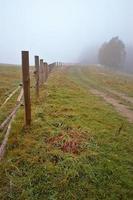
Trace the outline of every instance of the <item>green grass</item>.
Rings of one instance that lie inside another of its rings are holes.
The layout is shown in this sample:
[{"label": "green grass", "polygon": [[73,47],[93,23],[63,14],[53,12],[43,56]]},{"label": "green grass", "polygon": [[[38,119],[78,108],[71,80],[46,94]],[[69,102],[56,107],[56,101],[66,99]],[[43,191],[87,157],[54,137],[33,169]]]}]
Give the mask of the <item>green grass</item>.
[{"label": "green grass", "polygon": [[17,66],[0,64],[0,125],[6,117],[11,111],[15,104],[15,103],[18,93],[13,97],[11,99],[5,106],[1,108],[1,106],[6,99],[9,95],[13,91],[19,86],[20,82],[20,68]]},{"label": "green grass", "polygon": [[[8,143],[7,152],[4,159],[0,164],[0,199],[5,200],[9,199],[44,200],[75,200],[96,200],[103,199],[107,200],[132,199],[133,194],[132,191],[133,182],[132,167],[133,163],[132,154],[132,148],[133,144],[132,139],[133,125],[128,123],[126,119],[122,117],[109,105],[97,97],[93,96],[81,82],[80,77],[76,76],[76,69],[70,68],[71,69],[61,71],[56,69],[50,76],[47,85],[41,88],[41,93],[40,100],[36,101],[33,89],[32,94],[32,125],[29,129],[25,129],[23,125],[23,106],[19,111],[13,125],[11,135]],[[70,145],[71,142],[75,142],[77,146],[71,147]],[[120,133],[119,130],[123,123],[123,127]],[[69,149],[64,145],[69,144]]]},{"label": "green grass", "polygon": [[6,98],[20,83],[20,68],[16,66],[8,65],[4,65],[0,64],[0,106]]}]

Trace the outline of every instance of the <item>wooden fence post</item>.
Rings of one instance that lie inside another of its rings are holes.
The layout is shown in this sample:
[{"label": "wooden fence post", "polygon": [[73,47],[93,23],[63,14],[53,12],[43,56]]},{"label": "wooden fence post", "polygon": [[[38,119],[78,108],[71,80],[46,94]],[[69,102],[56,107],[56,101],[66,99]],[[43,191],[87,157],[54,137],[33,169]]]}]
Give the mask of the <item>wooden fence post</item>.
[{"label": "wooden fence post", "polygon": [[46,81],[48,78],[49,72],[48,63],[46,63]]},{"label": "wooden fence post", "polygon": [[43,63],[44,75],[43,73],[44,83],[46,80],[46,71],[45,62],[43,62]]},{"label": "wooden fence post", "polygon": [[43,63],[44,67],[44,82],[46,82],[46,62]]},{"label": "wooden fence post", "polygon": [[22,74],[23,82],[24,98],[25,114],[25,125],[28,126],[31,124],[31,109],[30,94],[30,80],[29,65],[29,52],[27,51],[22,51]]},{"label": "wooden fence post", "polygon": [[43,64],[43,59],[40,59],[40,68],[39,72],[40,80],[40,85],[44,84],[43,83],[43,70],[44,72],[43,67],[44,69]]},{"label": "wooden fence post", "polygon": [[36,86],[36,96],[38,99],[39,95],[39,56],[35,56],[35,73],[36,83],[35,88]]}]

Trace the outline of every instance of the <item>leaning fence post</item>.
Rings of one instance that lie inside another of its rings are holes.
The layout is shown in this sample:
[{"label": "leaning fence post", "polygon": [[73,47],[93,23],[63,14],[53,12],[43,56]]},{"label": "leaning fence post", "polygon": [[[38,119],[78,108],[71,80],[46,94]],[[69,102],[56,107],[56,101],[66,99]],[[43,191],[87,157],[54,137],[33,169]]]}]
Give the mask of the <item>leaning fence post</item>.
[{"label": "leaning fence post", "polygon": [[39,56],[35,56],[35,73],[36,83],[35,88],[36,86],[36,96],[38,99],[39,95]]},{"label": "leaning fence post", "polygon": [[29,65],[29,52],[27,51],[22,51],[22,74],[23,82],[24,98],[25,114],[25,125],[28,126],[31,124],[31,109],[30,94],[30,80]]}]

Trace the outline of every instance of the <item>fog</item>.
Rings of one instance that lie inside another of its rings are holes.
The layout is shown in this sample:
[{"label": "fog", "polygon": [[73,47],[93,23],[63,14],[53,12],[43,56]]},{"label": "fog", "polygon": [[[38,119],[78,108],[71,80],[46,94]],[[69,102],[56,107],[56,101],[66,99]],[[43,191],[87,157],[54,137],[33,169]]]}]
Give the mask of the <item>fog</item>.
[{"label": "fog", "polygon": [[[25,0],[21,1],[15,0],[0,0],[0,63],[21,63],[21,50],[30,50],[30,60],[33,64],[33,56],[37,54],[42,58],[49,62],[57,61],[68,62],[97,62],[97,52],[101,44],[115,36],[119,36],[130,50],[133,50],[132,46],[133,44],[133,28],[132,24],[133,20],[133,0]],[[130,66],[132,61],[130,60]]]}]

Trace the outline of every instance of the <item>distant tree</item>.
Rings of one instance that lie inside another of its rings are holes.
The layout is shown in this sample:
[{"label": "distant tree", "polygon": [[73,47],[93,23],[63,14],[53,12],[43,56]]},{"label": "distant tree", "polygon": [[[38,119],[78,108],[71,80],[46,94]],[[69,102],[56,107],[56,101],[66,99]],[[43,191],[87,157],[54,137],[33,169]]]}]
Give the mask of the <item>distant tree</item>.
[{"label": "distant tree", "polygon": [[127,54],[126,57],[125,70],[128,72],[133,72],[133,45],[129,45],[131,46],[127,46],[126,50]]},{"label": "distant tree", "polygon": [[110,40],[110,41],[103,44],[99,51],[99,60],[100,64],[109,66],[113,68],[122,68],[124,65],[126,56],[126,52],[124,43],[117,37],[115,37]]}]

